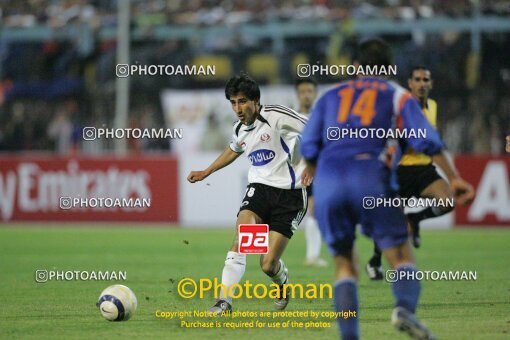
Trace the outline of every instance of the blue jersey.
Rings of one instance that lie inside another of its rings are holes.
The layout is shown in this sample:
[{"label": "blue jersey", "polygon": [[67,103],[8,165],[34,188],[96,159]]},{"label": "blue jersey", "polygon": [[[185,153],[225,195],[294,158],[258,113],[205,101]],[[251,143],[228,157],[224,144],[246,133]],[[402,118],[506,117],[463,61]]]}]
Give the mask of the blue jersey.
[{"label": "blue jersey", "polygon": [[333,255],[340,255],[351,249],[355,236],[355,225],[361,224],[363,233],[373,238],[380,248],[384,249],[401,244],[408,239],[406,222],[402,209],[395,207],[373,206],[376,198],[395,198],[395,188],[391,185],[396,162],[391,156],[398,148],[399,141],[411,147],[415,150],[430,155],[436,154],[444,147],[436,131],[427,120],[418,103],[409,92],[395,83],[375,78],[364,78],[359,80],[344,82],[324,94],[318,101],[303,132],[301,150],[303,158],[318,165],[314,178],[314,211],[323,237]]},{"label": "blue jersey", "polygon": [[345,82],[328,91],[317,101],[308,123],[303,132],[302,155],[309,161],[314,162],[323,157],[341,159],[351,158],[357,155],[366,154],[383,159],[387,154],[392,145],[391,138],[381,137],[385,131],[395,131],[384,136],[398,135],[396,130],[400,131],[403,137],[403,144],[411,147],[418,152],[422,152],[428,155],[437,154],[444,146],[437,132],[428,122],[417,101],[409,92],[394,82],[369,77],[361,79]]}]

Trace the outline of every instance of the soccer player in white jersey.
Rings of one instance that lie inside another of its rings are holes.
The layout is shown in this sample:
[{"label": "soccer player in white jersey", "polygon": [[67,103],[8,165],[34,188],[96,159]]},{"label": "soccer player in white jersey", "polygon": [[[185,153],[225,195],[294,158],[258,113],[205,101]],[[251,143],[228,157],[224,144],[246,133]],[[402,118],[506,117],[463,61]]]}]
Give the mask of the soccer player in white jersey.
[{"label": "soccer player in white jersey", "polygon": [[[269,249],[267,254],[261,255],[260,260],[261,269],[272,281],[280,286],[280,297],[274,300],[277,311],[285,309],[289,301],[289,289],[283,294],[284,284],[288,282],[288,270],[281,257],[291,237],[306,213],[307,205],[306,185],[311,184],[311,176],[305,170],[305,165],[299,150],[301,132],[307,122],[307,118],[284,106],[278,105],[260,105],[260,92],[258,84],[246,74],[242,73],[231,78],[226,85],[225,94],[239,120],[234,124],[232,141],[222,154],[207,168],[201,171],[191,171],[187,180],[192,183],[203,180],[211,174],[230,164],[242,154],[246,154],[251,163],[248,178],[249,183],[238,214],[236,225],[245,224],[269,224]],[[233,245],[228,252],[222,274],[222,283],[227,289],[220,289],[220,297],[210,311],[218,314],[232,310],[232,297],[227,295],[231,286],[240,282],[246,267],[246,255],[238,252],[237,227]]]},{"label": "soccer player in white jersey", "polygon": [[[328,263],[320,257],[321,245],[321,236],[317,221],[314,216],[313,194],[312,189],[313,185],[307,186],[308,204],[308,210],[306,216],[303,221],[306,243],[306,250],[305,265],[317,267],[325,267]],[[317,96],[317,82],[312,78],[307,77],[305,78],[298,78],[295,82],[295,87],[299,105],[298,112],[307,116],[311,113],[313,105]]]}]

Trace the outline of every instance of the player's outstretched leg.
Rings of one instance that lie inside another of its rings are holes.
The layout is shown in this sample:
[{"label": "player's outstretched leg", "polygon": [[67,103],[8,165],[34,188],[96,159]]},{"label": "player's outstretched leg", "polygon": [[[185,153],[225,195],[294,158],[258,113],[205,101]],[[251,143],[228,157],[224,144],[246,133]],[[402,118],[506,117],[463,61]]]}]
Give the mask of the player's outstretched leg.
[{"label": "player's outstretched leg", "polygon": [[339,326],[341,339],[355,340],[360,338],[358,315],[359,308],[358,299],[357,280],[358,274],[356,268],[356,255],[353,247],[349,252],[342,256],[341,255],[335,256],[336,272],[336,281],[334,285],[334,303],[336,312],[349,312],[351,317],[345,318],[339,317],[337,320]]},{"label": "player's outstretched leg", "polygon": [[432,333],[415,315],[421,288],[420,283],[416,278],[416,268],[412,254],[411,247],[407,241],[402,244],[388,248],[383,251],[391,267],[395,271],[394,273],[392,290],[396,300],[396,304],[391,317],[392,324],[399,330],[408,334],[415,339],[436,339]]},{"label": "player's outstretched leg", "polygon": [[374,243],[374,251],[373,255],[367,264],[366,263],[365,269],[369,278],[372,280],[382,280],[383,278],[382,264],[381,260],[382,256],[382,252],[381,251],[375,242]]},{"label": "player's outstretched leg", "polygon": [[[411,228],[412,233],[413,245],[417,248],[421,247],[420,226],[420,222],[426,219],[441,216],[453,210],[454,206],[444,205],[434,207],[429,207],[417,213],[411,213],[406,215]],[[453,197],[451,190],[447,182],[443,179],[437,179],[429,185],[420,193],[420,197],[427,198],[434,198],[443,202],[446,202]]]},{"label": "player's outstretched leg", "polygon": [[208,311],[216,314],[220,314],[226,311],[232,311],[232,298],[228,296],[228,292],[231,286],[238,283],[241,279],[244,274],[246,265],[246,255],[238,253],[234,251],[230,251],[227,253],[227,257],[225,261],[225,265],[222,274],[222,284],[225,289],[220,289],[220,296],[213,307]]},{"label": "player's outstretched leg", "polygon": [[267,254],[261,255],[260,260],[260,266],[264,273],[270,277],[273,282],[280,286],[280,292],[279,297],[274,300],[275,308],[278,310],[284,310],[288,305],[290,298],[290,288],[285,289],[285,284],[289,283],[288,274],[288,270],[281,257],[290,239],[279,233],[274,231],[270,231],[269,236],[269,250]]},{"label": "player's outstretched leg", "polygon": [[[240,282],[245,272],[246,264],[246,255],[238,253],[238,242],[237,235],[236,233],[231,249],[227,254],[224,267],[222,273],[222,289],[220,289],[220,296],[215,303],[214,306],[209,309],[209,312],[220,314],[223,312],[232,310],[232,298],[228,294],[231,286]],[[262,222],[261,218],[250,210],[244,210],[239,213],[237,220],[237,227],[240,224],[253,224]]]}]

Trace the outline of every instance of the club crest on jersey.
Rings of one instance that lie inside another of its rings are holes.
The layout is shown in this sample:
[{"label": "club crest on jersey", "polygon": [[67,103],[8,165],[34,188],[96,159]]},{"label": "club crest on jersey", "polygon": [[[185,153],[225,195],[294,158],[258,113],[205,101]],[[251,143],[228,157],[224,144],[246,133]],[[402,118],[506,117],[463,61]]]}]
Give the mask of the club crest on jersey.
[{"label": "club crest on jersey", "polygon": [[248,158],[253,166],[260,166],[265,165],[272,161],[275,157],[275,152],[271,150],[265,149],[261,149],[253,152],[248,155]]},{"label": "club crest on jersey", "polygon": [[263,135],[262,133],[260,140],[263,142],[268,142],[271,138],[269,134],[268,133],[264,133]]}]

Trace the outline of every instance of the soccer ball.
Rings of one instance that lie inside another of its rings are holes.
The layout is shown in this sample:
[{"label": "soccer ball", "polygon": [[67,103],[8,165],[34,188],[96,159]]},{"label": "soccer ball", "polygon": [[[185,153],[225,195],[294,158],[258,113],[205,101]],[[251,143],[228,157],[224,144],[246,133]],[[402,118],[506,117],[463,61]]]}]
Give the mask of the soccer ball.
[{"label": "soccer ball", "polygon": [[137,306],[137,298],[129,287],[122,285],[112,285],[102,291],[96,304],[104,318],[110,321],[126,321],[135,313]]}]

